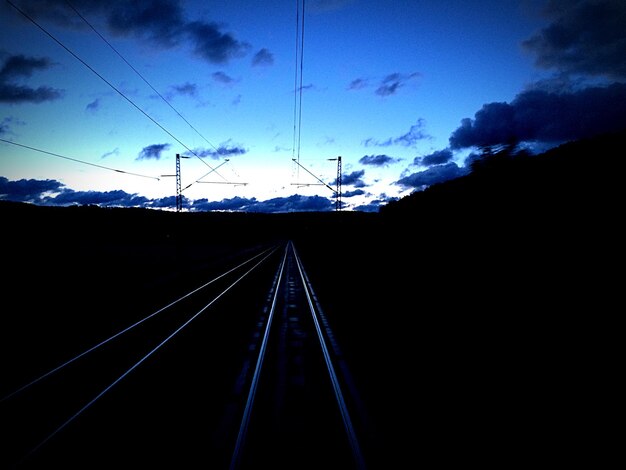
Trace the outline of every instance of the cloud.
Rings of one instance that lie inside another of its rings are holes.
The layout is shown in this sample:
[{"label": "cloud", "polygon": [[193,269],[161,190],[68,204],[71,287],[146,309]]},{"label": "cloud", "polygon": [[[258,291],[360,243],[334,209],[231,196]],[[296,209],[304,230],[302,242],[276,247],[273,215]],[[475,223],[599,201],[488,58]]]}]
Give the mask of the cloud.
[{"label": "cloud", "polygon": [[394,163],[401,161],[401,159],[391,157],[387,155],[382,154],[380,155],[366,155],[359,159],[359,163],[366,165],[370,165],[380,167],[387,166]]},{"label": "cloud", "polygon": [[41,204],[46,205],[58,205],[62,206],[73,205],[94,205],[118,207],[144,207],[148,206],[149,199],[145,197],[127,193],[122,190],[115,190],[102,192],[98,191],[76,191],[69,189],[63,189],[59,194],[42,198]]},{"label": "cloud", "polygon": [[561,1],[552,0],[544,12],[551,21],[549,25],[522,43],[525,49],[536,55],[536,66],[547,69],[554,69],[562,72],[595,76],[603,76],[612,79],[626,79],[626,3],[622,0],[585,0]]},{"label": "cloud", "polygon": [[414,79],[420,76],[420,74],[416,72],[410,74],[392,73],[383,78],[383,79],[377,88],[375,92],[377,95],[387,97],[396,94],[400,88],[404,87],[409,81]]},{"label": "cloud", "polygon": [[51,67],[52,65],[51,61],[47,58],[42,57],[38,58],[32,57],[27,57],[23,55],[13,55],[6,59],[0,71],[0,80],[2,82],[19,77],[31,77],[36,70],[45,70]]},{"label": "cloud", "polygon": [[51,101],[59,98],[63,95],[60,91],[49,87],[42,86],[35,89],[27,87],[8,84],[0,84],[0,102],[15,104],[26,102],[39,103],[46,101]]},{"label": "cloud", "polygon": [[356,206],[352,209],[356,211],[367,212],[379,212],[380,206],[386,204],[390,199],[377,199],[371,201],[367,204]]},{"label": "cloud", "polygon": [[393,145],[400,145],[408,147],[414,146],[421,140],[433,138],[422,129],[425,127],[425,121],[423,118],[419,118],[415,124],[411,126],[410,130],[406,133],[400,136],[382,141],[378,141],[377,139],[371,138],[366,139],[362,142],[364,146],[368,147],[373,146],[385,147]]},{"label": "cloud", "polygon": [[185,95],[195,97],[197,94],[197,85],[192,83],[188,82],[180,85],[175,85],[171,87],[172,91],[172,94]]},{"label": "cloud", "polygon": [[3,119],[0,123],[0,136],[11,132],[10,130],[11,118],[8,117]]},{"label": "cloud", "polygon": [[[342,174],[342,185],[354,186],[359,188],[368,186],[363,180],[365,174],[365,170],[358,170],[352,172],[348,174]],[[336,178],[331,184],[331,186],[337,184]]]},{"label": "cloud", "polygon": [[[186,18],[181,3],[177,0],[141,0],[137,1],[117,0],[104,1],[96,0],[83,0],[77,9],[84,14],[104,16],[109,31],[118,36],[133,36],[160,48],[172,48],[184,44],[190,46],[194,54],[210,63],[223,64],[234,58],[241,57],[248,52],[250,45],[237,39],[230,33],[222,31],[223,26],[215,22],[211,22],[200,19],[191,21]],[[45,18],[63,27],[77,29],[86,27],[70,6],[57,0],[30,0],[24,10],[33,18]]]},{"label": "cloud", "polygon": [[606,87],[589,87],[572,93],[553,93],[542,90],[530,90],[519,93],[511,103],[497,102],[486,104],[476,113],[474,119],[466,118],[461,121],[461,126],[452,133],[449,139],[451,148],[456,149],[472,147],[481,147],[524,142],[557,143],[589,137],[602,133],[616,131],[626,128],[626,108],[623,104],[626,100],[626,84],[616,83]]},{"label": "cloud", "polygon": [[108,27],[115,33],[122,35],[132,35],[146,39],[152,42],[165,47],[171,47],[179,43],[184,25],[184,21],[182,11],[178,2],[166,0],[157,0],[155,1],[113,2],[108,12]]},{"label": "cloud", "polygon": [[365,88],[369,86],[369,83],[367,79],[363,78],[358,78],[351,81],[347,88],[349,90],[360,90]]},{"label": "cloud", "polygon": [[[398,91],[422,75],[418,72],[415,72],[407,74],[395,72],[387,75],[378,81],[374,93],[380,96],[385,97],[397,94]],[[353,79],[347,87],[348,90],[361,90],[369,87],[371,83],[370,79],[364,77]]]},{"label": "cloud", "polygon": [[436,151],[428,155],[420,157],[416,157],[413,163],[416,165],[426,166],[439,165],[449,162],[452,159],[453,155],[452,151],[449,149],[445,149]]},{"label": "cloud", "polygon": [[40,201],[43,195],[48,192],[57,192],[61,190],[64,185],[58,181],[49,179],[45,180],[27,179],[22,179],[15,181],[11,181],[4,177],[0,176],[0,199],[22,202],[33,202]]},{"label": "cloud", "polygon": [[231,34],[221,32],[218,24],[199,21],[194,21],[185,26],[186,32],[192,43],[195,54],[209,62],[219,64],[227,63],[230,59],[244,56],[248,51],[251,46],[245,42],[241,42],[234,38]]},{"label": "cloud", "polygon": [[266,48],[262,48],[253,56],[252,61],[252,66],[270,66],[274,64],[274,57],[272,53]]},{"label": "cloud", "polygon": [[230,85],[236,82],[236,80],[225,73],[221,71],[217,71],[212,74],[212,78],[217,82],[226,85]]},{"label": "cloud", "polygon": [[342,198],[349,198],[364,195],[368,194],[362,189],[354,189],[356,190],[342,192]]},{"label": "cloud", "polygon": [[87,104],[85,110],[91,112],[95,112],[99,109],[100,105],[100,101],[99,99],[95,99],[95,100]]},{"label": "cloud", "polygon": [[27,86],[11,83],[12,80],[19,77],[30,77],[35,71],[49,69],[53,64],[46,58],[27,57],[22,55],[14,55],[6,59],[0,71],[0,102],[15,104],[27,102],[36,103],[58,99],[62,96],[63,91],[44,86],[33,88]]},{"label": "cloud", "polygon": [[236,197],[219,201],[209,201],[206,199],[194,200],[191,209],[195,211],[239,211],[269,213],[296,212],[311,211],[329,211],[334,210],[335,202],[327,198],[319,196],[313,196],[291,195],[293,196],[275,198],[264,201],[259,201],[255,198],[248,199],[246,198]]},{"label": "cloud", "polygon": [[143,148],[136,159],[136,160],[153,159],[160,160],[162,151],[168,150],[171,146],[171,144],[166,143],[164,144],[154,144]]},{"label": "cloud", "polygon": [[200,157],[210,157],[214,159],[218,159],[231,156],[242,155],[247,153],[247,149],[238,144],[231,144],[230,140],[220,144],[217,148],[211,149],[194,149],[193,153],[189,152],[185,152],[185,155],[189,156],[194,154]]},{"label": "cloud", "polygon": [[105,153],[99,158],[104,159],[113,155],[119,155],[119,148],[117,147],[113,150]]},{"label": "cloud", "polygon": [[13,117],[5,117],[0,123],[0,136],[8,134],[14,134],[11,129],[11,126],[15,124],[20,125],[24,125],[24,122],[20,120]]},{"label": "cloud", "polygon": [[395,182],[398,185],[407,188],[425,189],[425,187],[462,176],[468,173],[468,169],[459,167],[455,162],[450,162],[445,164],[433,166],[426,170],[408,175]]},{"label": "cloud", "polygon": [[[76,191],[66,188],[64,184],[56,180],[21,179],[16,181],[12,181],[0,176],[0,200],[32,203],[40,205],[60,206],[77,205],[90,205],[136,207],[150,207],[151,201],[145,197],[127,193],[121,190],[116,190],[103,192],[97,191]],[[171,207],[175,207],[174,201]]]},{"label": "cloud", "polygon": [[[154,199],[150,199],[120,190],[104,191],[75,191],[64,186],[61,182],[54,180],[47,180],[23,179],[12,182],[5,177],[0,176],[0,200],[34,203],[41,205],[58,206],[81,205],[95,205],[111,207],[134,207],[174,209],[176,205],[176,196],[171,196]],[[292,195],[292,196],[275,198],[264,201],[260,201],[255,198],[246,198],[236,197],[219,201],[209,201],[205,198],[196,200],[184,199],[183,205],[187,211],[239,211],[269,213],[282,212],[325,211],[331,211],[335,209],[335,201],[329,198],[314,196]]]}]

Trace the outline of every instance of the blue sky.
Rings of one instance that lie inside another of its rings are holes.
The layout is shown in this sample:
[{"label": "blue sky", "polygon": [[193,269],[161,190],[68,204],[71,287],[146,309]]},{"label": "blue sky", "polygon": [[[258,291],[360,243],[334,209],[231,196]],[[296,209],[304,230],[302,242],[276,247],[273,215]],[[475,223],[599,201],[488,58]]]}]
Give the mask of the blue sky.
[{"label": "blue sky", "polygon": [[480,147],[511,142],[538,149],[597,132],[626,127],[624,106],[626,67],[626,8],[621,1],[460,1],[280,0],[269,2],[242,0],[215,1],[11,0],[0,4],[0,198],[47,204],[89,203],[174,208],[175,178],[161,175],[175,174],[175,154],[190,157],[181,160],[181,179],[186,210],[249,210],[260,211],[333,210],[337,156],[342,156],[342,198],[345,209],[375,211],[383,203],[467,172],[466,162]]}]

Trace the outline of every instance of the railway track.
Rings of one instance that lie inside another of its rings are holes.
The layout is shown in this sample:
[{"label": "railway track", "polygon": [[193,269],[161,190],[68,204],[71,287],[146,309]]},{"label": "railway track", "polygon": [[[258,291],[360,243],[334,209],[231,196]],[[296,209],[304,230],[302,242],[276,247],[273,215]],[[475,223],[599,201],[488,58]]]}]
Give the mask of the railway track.
[{"label": "railway track", "polygon": [[[362,423],[353,382],[293,242],[262,249],[231,266],[213,274],[210,279],[83,349],[73,352],[50,369],[37,371],[34,361],[26,361],[34,374],[26,381],[6,373],[0,392],[0,420],[4,435],[0,463],[3,468],[48,468],[55,465],[71,468],[166,465],[178,468],[317,468],[324,466],[346,469],[367,467],[360,436]],[[64,337],[81,334],[65,325]],[[60,331],[58,349],[63,350],[63,336]],[[128,308],[120,298],[120,310]],[[33,355],[46,353],[34,348]]]}]

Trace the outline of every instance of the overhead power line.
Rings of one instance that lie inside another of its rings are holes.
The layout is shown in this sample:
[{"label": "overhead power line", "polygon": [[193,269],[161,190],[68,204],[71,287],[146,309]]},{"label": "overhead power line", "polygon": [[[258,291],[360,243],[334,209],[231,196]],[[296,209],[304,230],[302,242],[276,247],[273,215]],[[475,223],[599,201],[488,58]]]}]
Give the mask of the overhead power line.
[{"label": "overhead power line", "polygon": [[[295,48],[295,64],[294,87],[294,109],[293,138],[292,159],[296,158],[297,163],[299,163],[300,157],[301,132],[302,114],[303,68],[304,36],[305,0],[296,0],[296,25]],[[302,8],[300,11],[300,1],[302,1]]]},{"label": "overhead power line", "polygon": [[0,138],[0,141],[10,144],[45,154],[68,160],[112,171],[126,174],[134,176],[153,179],[160,180],[160,178],[152,176],[143,175],[109,167],[69,157],[51,152],[7,140]]},{"label": "overhead power line", "polygon": [[69,0],[65,1],[71,9],[95,32],[123,61],[155,92],[180,118],[219,154],[220,154],[220,150],[216,147],[189,122],[148,80],[111,44],[79,11],[75,8]]},{"label": "overhead power line", "polygon": [[[38,23],[29,15],[18,7],[10,0],[5,1],[32,23],[80,62],[134,107],[155,124],[202,162],[211,169],[216,170],[199,156],[190,148],[159,123],[128,97],[76,54],[42,26]],[[226,181],[227,181],[220,173],[216,172],[219,176]]]}]

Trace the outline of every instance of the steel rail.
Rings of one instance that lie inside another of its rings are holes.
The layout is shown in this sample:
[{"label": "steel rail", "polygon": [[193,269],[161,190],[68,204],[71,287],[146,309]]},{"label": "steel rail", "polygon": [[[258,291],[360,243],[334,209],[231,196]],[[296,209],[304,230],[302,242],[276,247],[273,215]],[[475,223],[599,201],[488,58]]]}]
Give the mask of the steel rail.
[{"label": "steel rail", "polygon": [[239,467],[244,444],[249,425],[250,417],[257,389],[269,339],[269,335],[280,289],[279,289],[287,259],[288,247],[286,247],[282,261],[279,267],[279,274],[277,279],[272,287],[274,289],[274,293],[266,327],[264,333],[251,384],[236,442],[229,469],[234,470]]},{"label": "steel rail", "polygon": [[106,339],[76,355],[70,359],[52,369],[1,398],[0,403],[16,395],[69,365],[74,362],[108,343],[114,339],[124,334],[153,317],[203,289],[213,283],[225,276],[242,267],[268,251],[273,247],[270,247],[209,281],[197,288],[191,291],[138,321],[112,335]]},{"label": "steel rail", "polygon": [[366,469],[364,458],[360,446],[340,384],[320,325],[313,302],[310,284],[307,280],[302,263],[292,243],[290,242],[297,265],[303,284],[309,307],[315,326],[318,337],[337,402],[355,461],[358,469]]},{"label": "steel rail", "polygon": [[[276,251],[278,247],[276,247],[247,271],[239,277],[208,303],[184,322],[138,361],[134,364],[98,393],[95,397],[90,400],[49,434],[22,457],[19,464],[24,463],[36,453],[48,442],[56,435],[66,427],[123,379],[165,344],[196,318],[205,311],[219,299],[243,279],[260,265]],[[267,253],[271,248],[261,253]],[[231,273],[234,269],[229,271]]]}]

